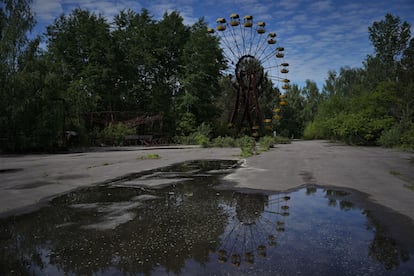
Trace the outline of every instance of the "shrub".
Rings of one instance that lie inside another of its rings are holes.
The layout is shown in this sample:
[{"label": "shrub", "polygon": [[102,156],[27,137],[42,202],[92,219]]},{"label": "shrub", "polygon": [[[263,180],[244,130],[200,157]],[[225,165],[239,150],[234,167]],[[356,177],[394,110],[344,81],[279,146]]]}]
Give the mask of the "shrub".
[{"label": "shrub", "polygon": [[209,144],[209,138],[203,134],[199,133],[197,133],[194,138],[197,145],[199,145],[203,147],[207,147]]},{"label": "shrub", "polygon": [[125,135],[133,134],[135,133],[135,129],[131,128],[124,124],[120,123],[114,124],[110,123],[109,125],[100,132],[99,137],[102,142],[108,145],[114,145],[118,146],[123,144],[124,139]]},{"label": "shrub", "polygon": [[267,151],[271,148],[272,148],[275,143],[275,141],[274,137],[268,136],[263,136],[265,137],[261,137],[259,141],[260,149],[263,151]]},{"label": "shrub", "polygon": [[414,147],[414,123],[410,123],[410,126],[406,129],[408,130],[404,131],[401,137],[400,141],[403,147],[413,149]]},{"label": "shrub", "polygon": [[217,147],[235,147],[236,145],[236,141],[234,138],[226,136],[225,137],[219,136],[215,138],[214,138],[212,142],[212,146]]},{"label": "shrub", "polygon": [[401,138],[402,132],[399,126],[394,126],[389,129],[383,131],[381,135],[377,141],[378,144],[384,147],[392,147],[396,146],[400,144],[400,140]]},{"label": "shrub", "polygon": [[238,146],[239,146],[241,150],[241,154],[243,157],[247,157],[251,156],[255,154],[255,149],[256,143],[253,137],[244,136],[240,138],[236,142]]}]

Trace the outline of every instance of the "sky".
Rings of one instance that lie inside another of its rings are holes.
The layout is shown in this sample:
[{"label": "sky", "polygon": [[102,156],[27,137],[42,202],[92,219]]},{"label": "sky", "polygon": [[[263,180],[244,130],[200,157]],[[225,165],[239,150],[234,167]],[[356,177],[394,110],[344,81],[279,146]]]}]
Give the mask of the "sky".
[{"label": "sky", "polygon": [[[368,28],[375,21],[383,20],[387,13],[400,17],[401,21],[406,21],[412,26],[411,31],[414,38],[414,0],[287,0],[283,1],[259,0],[163,0],[33,0],[32,7],[37,23],[36,32],[43,33],[46,26],[52,24],[54,19],[63,14],[69,15],[74,8],[82,8],[103,16],[111,23],[115,15],[124,9],[131,9],[139,13],[144,8],[148,10],[155,20],[160,20],[165,12],[178,11],[183,18],[186,25],[192,25],[202,16],[212,29],[216,27],[216,19],[220,17],[228,19],[231,13],[238,13],[242,19],[245,15],[252,15],[255,23],[262,21],[266,23],[266,33],[271,32],[277,33],[278,45],[285,48],[285,56],[284,61],[289,63],[289,72],[288,77],[291,82],[303,87],[307,79],[314,81],[321,90],[330,69],[339,72],[341,67],[360,68],[367,55],[372,55],[374,50],[369,39]],[[223,45],[223,49],[229,48]]]}]

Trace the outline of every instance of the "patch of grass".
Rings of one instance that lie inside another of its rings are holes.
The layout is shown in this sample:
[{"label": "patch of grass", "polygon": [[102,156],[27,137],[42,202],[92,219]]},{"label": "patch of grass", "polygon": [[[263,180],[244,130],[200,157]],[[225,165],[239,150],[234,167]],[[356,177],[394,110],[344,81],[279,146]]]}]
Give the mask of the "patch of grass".
[{"label": "patch of grass", "polygon": [[99,165],[89,166],[86,168],[88,169],[96,168],[102,166],[107,166],[112,165],[112,163],[106,162],[103,163]]},{"label": "patch of grass", "polygon": [[407,177],[401,173],[397,171],[392,170],[391,169],[390,174],[395,176],[401,180],[402,180],[407,183],[403,186],[405,187],[413,191],[414,191],[414,181],[411,179]]},{"label": "patch of grass", "polygon": [[157,154],[149,153],[151,154],[149,154],[142,156],[138,156],[137,159],[144,160],[151,160],[160,159],[161,157]]},{"label": "patch of grass", "polygon": [[391,169],[390,174],[391,174],[395,176],[399,176],[402,174],[396,171],[392,170]]}]

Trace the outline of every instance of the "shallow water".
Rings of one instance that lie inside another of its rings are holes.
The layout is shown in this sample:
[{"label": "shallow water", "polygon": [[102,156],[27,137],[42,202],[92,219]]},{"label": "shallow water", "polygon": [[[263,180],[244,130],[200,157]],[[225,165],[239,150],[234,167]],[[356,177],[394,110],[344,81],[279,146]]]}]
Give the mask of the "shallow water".
[{"label": "shallow water", "polygon": [[54,274],[81,275],[162,275],[166,274],[195,275],[294,275],[414,275],[413,221],[366,200],[366,196],[355,191],[326,188],[311,185],[283,193],[230,189],[228,183],[224,186],[223,176],[236,165],[233,161],[195,161],[133,175],[125,179],[99,186],[78,190],[54,199],[50,205],[30,214],[11,217],[0,220],[0,275]]}]

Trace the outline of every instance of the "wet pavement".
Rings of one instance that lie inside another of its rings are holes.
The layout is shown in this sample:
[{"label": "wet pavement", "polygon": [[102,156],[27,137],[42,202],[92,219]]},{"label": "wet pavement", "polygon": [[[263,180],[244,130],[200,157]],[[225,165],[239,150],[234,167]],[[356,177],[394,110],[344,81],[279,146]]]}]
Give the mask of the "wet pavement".
[{"label": "wet pavement", "polygon": [[300,175],[308,183],[282,192],[238,188],[224,176],[234,173],[238,163],[234,160],[199,160],[140,172],[99,185],[77,189],[55,198],[44,207],[31,213],[6,217],[0,220],[0,275],[166,275],[294,275],[414,275],[414,225],[412,219],[371,201],[368,195],[352,189],[316,185],[311,177]]}]

